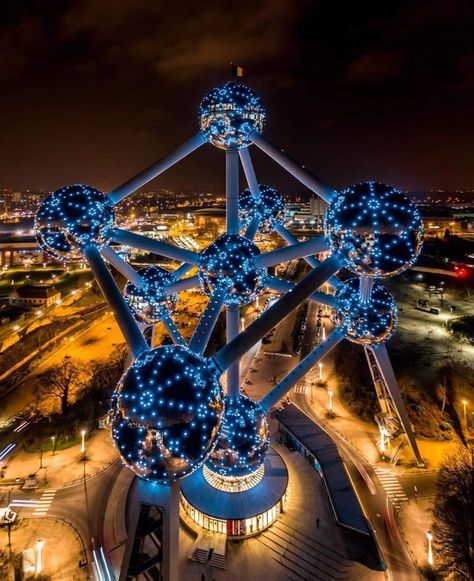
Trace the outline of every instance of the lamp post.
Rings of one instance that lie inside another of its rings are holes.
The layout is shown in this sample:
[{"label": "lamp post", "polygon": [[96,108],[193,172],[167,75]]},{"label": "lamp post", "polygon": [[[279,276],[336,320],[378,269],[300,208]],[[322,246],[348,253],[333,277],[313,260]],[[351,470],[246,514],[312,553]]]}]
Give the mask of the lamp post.
[{"label": "lamp post", "polygon": [[467,431],[468,426],[467,419],[467,403],[468,403],[466,399],[463,399],[462,401],[463,405],[464,419],[465,428]]},{"label": "lamp post", "polygon": [[426,534],[426,535],[428,542],[428,551],[427,560],[429,565],[431,566],[433,565],[433,561],[432,542],[433,538],[432,534],[429,530]]},{"label": "lamp post", "polygon": [[329,403],[329,412],[332,413],[333,409],[333,392],[330,388],[328,391]]},{"label": "lamp post", "polygon": [[319,381],[321,382],[323,379],[322,368],[323,370],[323,363],[319,362],[318,364],[319,368]]},{"label": "lamp post", "polygon": [[243,331],[245,328],[245,321],[244,317],[241,317],[241,330]]},{"label": "lamp post", "polygon": [[52,454],[54,457],[55,453],[55,436],[53,436],[55,435],[51,436],[52,444]]},{"label": "lamp post", "polygon": [[85,443],[85,436],[86,432],[85,430],[81,430],[81,452],[83,455],[83,460],[85,460],[85,454],[86,450]]},{"label": "lamp post", "polygon": [[42,571],[42,553],[44,542],[42,539],[38,540],[36,545],[37,553],[36,566],[35,571],[35,575],[36,577],[40,575]]}]

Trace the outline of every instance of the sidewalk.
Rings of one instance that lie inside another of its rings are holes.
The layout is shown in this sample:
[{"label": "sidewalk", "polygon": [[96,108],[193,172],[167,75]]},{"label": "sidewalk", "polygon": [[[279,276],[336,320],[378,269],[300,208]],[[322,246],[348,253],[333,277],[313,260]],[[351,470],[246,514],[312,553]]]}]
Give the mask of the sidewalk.
[{"label": "sidewalk", "polygon": [[428,542],[426,533],[432,530],[433,520],[432,508],[434,499],[430,498],[420,498],[416,501],[412,500],[405,504],[400,513],[399,517],[402,533],[409,550],[419,568],[423,569],[427,567]]},{"label": "sidewalk", "polygon": [[36,473],[40,487],[46,485],[52,488],[61,488],[77,480],[84,478],[84,470],[86,478],[92,476],[101,471],[117,459],[118,455],[113,445],[109,429],[104,429],[96,432],[91,438],[86,440],[86,459],[84,463],[80,444],[63,450],[56,451],[54,455],[51,451],[44,452],[42,460],[43,468],[39,470],[40,462],[39,455],[35,453],[29,453],[22,450],[15,454],[9,462],[5,471],[5,479],[25,478],[30,474]]}]

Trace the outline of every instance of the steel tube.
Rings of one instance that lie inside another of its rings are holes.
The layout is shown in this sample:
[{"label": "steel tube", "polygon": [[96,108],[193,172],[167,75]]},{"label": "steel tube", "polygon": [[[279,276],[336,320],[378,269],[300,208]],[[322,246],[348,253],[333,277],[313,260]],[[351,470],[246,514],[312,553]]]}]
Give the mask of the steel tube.
[{"label": "steel tube", "polygon": [[220,313],[222,307],[228,291],[224,288],[218,288],[213,292],[203,313],[202,314],[198,324],[196,327],[189,343],[189,348],[196,353],[203,354],[205,350]]},{"label": "steel tube", "polygon": [[143,285],[143,281],[139,274],[126,262],[109,246],[104,246],[100,251],[101,255],[111,264],[128,280],[132,282],[135,286],[140,287]]},{"label": "steel tube", "polygon": [[199,132],[181,145],[173,152],[147,168],[108,194],[111,201],[114,205],[116,204],[141,187],[153,179],[202,145],[207,141],[203,134]]},{"label": "steel tube", "polygon": [[289,262],[289,261],[318,253],[327,251],[329,247],[324,237],[322,236],[318,236],[302,242],[284,247],[265,253],[259,255],[255,257],[254,261],[257,268],[266,268],[284,262]]},{"label": "steel tube", "polygon": [[249,148],[244,148],[239,150],[239,155],[247,182],[250,191],[255,198],[260,194],[260,190],[250,155]]},{"label": "steel tube", "polygon": [[[227,397],[235,397],[240,395],[240,360],[237,360],[231,364],[226,373],[227,391]],[[227,307],[226,312],[226,328],[227,342],[233,341],[232,340],[239,335],[240,314],[240,310],[238,306],[232,305]]]},{"label": "steel tube", "polygon": [[239,234],[239,217],[238,213],[239,201],[239,175],[238,152],[234,150],[227,150],[226,153],[226,234]]},{"label": "steel tube", "polygon": [[195,275],[190,277],[175,281],[176,282],[171,283],[164,288],[165,292],[170,294],[183,291],[188,290],[195,287],[200,285],[200,280],[198,276],[199,275]]},{"label": "steel tube", "polygon": [[[295,283],[276,277],[270,276],[266,278],[266,283],[269,288],[278,292],[283,292],[285,293],[291,290],[295,287]],[[336,306],[337,302],[336,298],[332,295],[325,293],[321,291],[316,291],[310,295],[307,300],[332,307]]]}]

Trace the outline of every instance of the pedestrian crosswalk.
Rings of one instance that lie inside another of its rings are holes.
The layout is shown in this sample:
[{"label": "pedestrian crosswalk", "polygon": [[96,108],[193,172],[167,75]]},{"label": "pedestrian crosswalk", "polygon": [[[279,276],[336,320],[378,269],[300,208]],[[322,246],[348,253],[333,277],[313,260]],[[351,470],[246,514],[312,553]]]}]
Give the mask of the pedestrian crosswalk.
[{"label": "pedestrian crosswalk", "polygon": [[408,497],[402,487],[396,474],[377,467],[375,467],[375,472],[385,491],[396,509],[400,509],[401,505],[408,501]]},{"label": "pedestrian crosswalk", "polygon": [[47,513],[54,498],[56,493],[56,489],[50,489],[44,491],[37,503],[36,507],[33,512],[32,515],[36,517],[46,516]]}]

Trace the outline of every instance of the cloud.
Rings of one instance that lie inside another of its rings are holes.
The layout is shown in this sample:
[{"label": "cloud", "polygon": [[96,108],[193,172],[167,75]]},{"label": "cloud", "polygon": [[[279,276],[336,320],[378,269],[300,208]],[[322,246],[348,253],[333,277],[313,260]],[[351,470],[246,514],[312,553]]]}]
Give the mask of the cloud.
[{"label": "cloud", "polygon": [[346,74],[346,80],[352,83],[379,82],[397,76],[400,68],[400,56],[397,52],[379,51],[371,51],[362,55],[350,64]]}]

